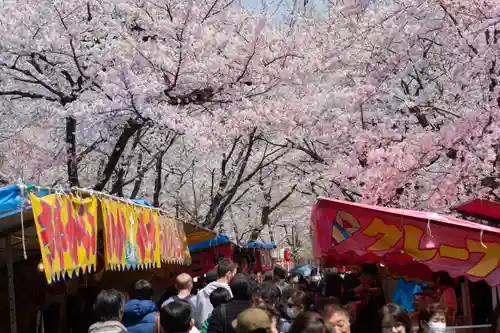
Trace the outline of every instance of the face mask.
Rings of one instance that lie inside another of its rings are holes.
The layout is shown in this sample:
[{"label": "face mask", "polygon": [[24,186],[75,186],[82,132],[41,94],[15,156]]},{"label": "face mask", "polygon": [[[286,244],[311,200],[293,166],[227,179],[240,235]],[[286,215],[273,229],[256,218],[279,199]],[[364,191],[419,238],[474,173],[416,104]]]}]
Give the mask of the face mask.
[{"label": "face mask", "polygon": [[429,328],[429,333],[444,333],[446,329],[446,323],[438,322],[432,322],[428,324]]},{"label": "face mask", "polygon": [[292,319],[294,319],[298,316],[297,315],[293,309],[294,308],[287,307],[286,312],[288,317]]},{"label": "face mask", "polygon": [[313,276],[312,279],[313,282],[317,282],[320,281],[321,277],[317,275],[315,276]]}]

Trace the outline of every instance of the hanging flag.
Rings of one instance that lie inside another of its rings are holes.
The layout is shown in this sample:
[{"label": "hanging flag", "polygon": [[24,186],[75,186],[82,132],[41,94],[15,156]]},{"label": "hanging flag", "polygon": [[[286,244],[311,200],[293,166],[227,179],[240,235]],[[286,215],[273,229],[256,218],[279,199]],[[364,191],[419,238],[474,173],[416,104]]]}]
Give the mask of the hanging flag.
[{"label": "hanging flag", "polygon": [[106,198],[101,200],[101,205],[104,229],[105,259],[105,267],[112,270],[137,269],[160,267],[160,245],[158,221],[158,215],[157,211],[149,208],[117,201]]},{"label": "hanging flag", "polygon": [[164,263],[172,263],[189,265],[191,262],[191,258],[183,224],[173,219],[163,215],[160,215],[158,220],[159,222],[160,235],[161,253],[161,261]]},{"label": "hanging flag", "polygon": [[97,233],[97,201],[96,197],[80,198],[71,195],[51,194],[38,199],[32,192],[30,196],[46,279],[49,284],[55,281],[76,275],[82,272],[90,272],[95,269],[96,261]]}]

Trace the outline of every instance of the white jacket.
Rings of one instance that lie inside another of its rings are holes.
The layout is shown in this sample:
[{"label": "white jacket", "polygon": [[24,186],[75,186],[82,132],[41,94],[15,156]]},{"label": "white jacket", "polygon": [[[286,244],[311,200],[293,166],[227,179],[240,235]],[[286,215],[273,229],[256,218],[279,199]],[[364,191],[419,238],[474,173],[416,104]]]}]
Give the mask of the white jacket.
[{"label": "white jacket", "polygon": [[216,289],[221,287],[227,289],[232,296],[230,288],[228,284],[216,282],[212,282],[198,292],[195,301],[195,326],[200,330],[203,324],[203,323],[213,311],[213,307],[210,301],[210,294]]}]

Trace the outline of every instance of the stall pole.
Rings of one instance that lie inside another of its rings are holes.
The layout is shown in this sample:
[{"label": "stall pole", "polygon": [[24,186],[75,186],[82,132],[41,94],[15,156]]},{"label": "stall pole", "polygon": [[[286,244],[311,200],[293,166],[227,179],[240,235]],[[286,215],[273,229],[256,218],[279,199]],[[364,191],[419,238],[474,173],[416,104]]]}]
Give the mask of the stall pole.
[{"label": "stall pole", "polygon": [[[462,304],[465,323],[462,323],[466,325],[471,325],[472,323],[472,309],[470,299],[470,295],[469,280],[465,279],[464,278],[464,282],[461,284],[462,298]],[[466,328],[464,332],[468,333],[472,332],[472,328]]]},{"label": "stall pole", "polygon": [[9,308],[10,310],[10,321],[11,333],[17,333],[16,310],[15,294],[14,281],[14,272],[12,250],[12,246],[11,239],[10,235],[6,237],[6,260],[8,279]]},{"label": "stall pole", "polygon": [[498,287],[492,287],[491,290],[492,298],[492,302],[493,310],[494,312],[498,305],[500,300],[499,299]]}]

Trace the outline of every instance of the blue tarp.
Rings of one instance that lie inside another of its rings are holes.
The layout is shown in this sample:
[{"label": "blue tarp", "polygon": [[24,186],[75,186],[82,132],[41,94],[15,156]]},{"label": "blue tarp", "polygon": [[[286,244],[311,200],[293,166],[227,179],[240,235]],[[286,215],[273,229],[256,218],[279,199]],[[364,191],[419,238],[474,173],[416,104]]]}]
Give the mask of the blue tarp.
[{"label": "blue tarp", "polygon": [[[20,213],[21,194],[21,190],[19,185],[11,185],[0,188],[0,220],[2,218]],[[25,185],[24,198],[23,206],[25,211],[31,210],[31,204],[29,200],[29,193],[31,192],[35,193],[38,197],[42,197],[51,193],[47,190],[39,190],[33,185]],[[152,207],[152,204],[144,200],[131,200],[140,205]]]},{"label": "blue tarp", "polygon": [[230,243],[230,241],[228,237],[224,235],[220,235],[213,238],[190,246],[189,248],[190,252],[206,248],[213,247],[224,244]]},{"label": "blue tarp", "polygon": [[417,293],[422,292],[422,288],[414,282],[408,282],[403,279],[399,279],[396,290],[393,296],[392,303],[397,304],[404,308],[409,312],[413,312],[414,308],[414,295]]},{"label": "blue tarp", "polygon": [[276,245],[274,244],[267,244],[259,242],[251,242],[246,245],[242,246],[244,247],[251,248],[261,248],[272,249],[276,248]]},{"label": "blue tarp", "polygon": [[[0,190],[0,219],[9,216],[18,214],[21,210],[21,188],[17,185],[9,185],[11,186],[1,187]],[[31,209],[31,202],[30,204],[28,193],[33,192],[35,187],[31,185],[26,185],[24,196],[23,207],[25,211]],[[49,192],[45,190],[35,191],[35,194],[40,197],[49,194]]]}]

